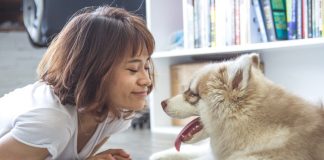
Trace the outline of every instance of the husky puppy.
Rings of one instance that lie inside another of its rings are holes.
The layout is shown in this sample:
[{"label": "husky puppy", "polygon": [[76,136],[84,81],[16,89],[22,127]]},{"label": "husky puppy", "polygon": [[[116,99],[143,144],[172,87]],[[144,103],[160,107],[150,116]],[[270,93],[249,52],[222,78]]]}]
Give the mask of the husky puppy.
[{"label": "husky puppy", "polygon": [[176,118],[185,118],[191,116],[200,116],[188,124],[177,137],[175,144],[176,149],[180,150],[181,143],[194,143],[209,137],[210,139],[210,145],[214,158],[218,160],[324,160],[324,112],[320,105],[313,104],[289,92],[272,82],[264,76],[260,68],[260,59],[258,54],[245,54],[233,60],[226,61],[219,63],[210,64],[198,71],[192,79],[188,90],[183,93],[162,102],[161,104],[165,112],[170,116]]}]

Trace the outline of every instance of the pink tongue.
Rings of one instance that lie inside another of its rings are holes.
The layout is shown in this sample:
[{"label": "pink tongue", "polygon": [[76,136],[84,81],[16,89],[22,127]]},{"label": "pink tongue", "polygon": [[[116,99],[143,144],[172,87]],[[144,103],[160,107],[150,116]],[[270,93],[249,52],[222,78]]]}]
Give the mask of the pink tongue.
[{"label": "pink tongue", "polygon": [[200,126],[200,117],[199,117],[197,118],[196,118],[187,124],[178,135],[175,142],[175,147],[177,151],[180,151],[181,142],[183,141],[182,136],[183,135],[187,135],[194,127],[198,125]]}]

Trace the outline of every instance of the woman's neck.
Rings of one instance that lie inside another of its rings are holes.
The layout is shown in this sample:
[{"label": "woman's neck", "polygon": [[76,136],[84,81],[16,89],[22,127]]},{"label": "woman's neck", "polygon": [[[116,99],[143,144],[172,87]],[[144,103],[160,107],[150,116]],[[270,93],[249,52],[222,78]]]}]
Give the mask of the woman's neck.
[{"label": "woman's neck", "polygon": [[78,129],[77,142],[77,146],[78,154],[87,143],[91,138],[95,132],[99,123],[96,119],[94,115],[90,113],[78,113]]}]

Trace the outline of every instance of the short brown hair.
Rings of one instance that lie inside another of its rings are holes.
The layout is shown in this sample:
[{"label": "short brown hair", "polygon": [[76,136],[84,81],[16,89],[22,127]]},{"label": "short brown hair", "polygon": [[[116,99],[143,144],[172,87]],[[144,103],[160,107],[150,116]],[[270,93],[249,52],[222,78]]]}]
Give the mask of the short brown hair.
[{"label": "short brown hair", "polygon": [[[108,110],[113,112],[116,117],[121,117],[121,113],[112,108],[108,108],[108,105],[104,98],[105,91],[104,89],[104,79],[109,77],[114,68],[120,62],[130,53],[126,51],[131,50],[133,57],[146,46],[150,57],[153,52],[155,45],[154,38],[147,28],[143,19],[123,9],[105,6],[99,7],[87,7],[77,12],[69,21],[58,35],[53,40],[38,67],[38,74],[40,79],[53,87],[54,92],[58,97],[63,105],[72,105],[77,107],[79,111],[92,111],[98,116],[101,121],[107,116]],[[151,66],[150,73],[152,84],[149,88],[150,93],[154,84],[154,77],[152,60],[150,62]]]}]

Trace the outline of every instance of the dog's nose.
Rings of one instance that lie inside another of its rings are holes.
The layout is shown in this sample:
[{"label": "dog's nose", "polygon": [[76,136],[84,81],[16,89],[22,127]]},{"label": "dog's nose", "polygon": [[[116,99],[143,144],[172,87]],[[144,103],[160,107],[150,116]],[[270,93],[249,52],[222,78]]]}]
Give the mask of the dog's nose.
[{"label": "dog's nose", "polygon": [[167,103],[165,99],[164,101],[161,102],[161,107],[162,105],[163,110],[167,107]]}]

